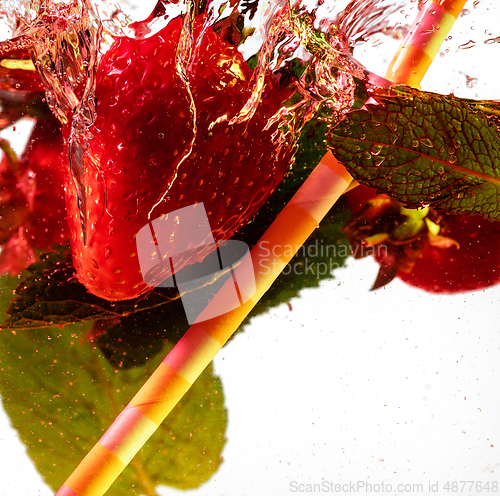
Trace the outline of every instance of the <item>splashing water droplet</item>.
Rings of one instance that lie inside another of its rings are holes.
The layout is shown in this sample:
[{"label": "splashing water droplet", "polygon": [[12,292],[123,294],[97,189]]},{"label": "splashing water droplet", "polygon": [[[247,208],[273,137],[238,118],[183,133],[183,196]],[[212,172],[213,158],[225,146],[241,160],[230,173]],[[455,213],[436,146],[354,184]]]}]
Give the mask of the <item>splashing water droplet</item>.
[{"label": "splashing water droplet", "polygon": [[487,44],[500,43],[500,35],[499,37],[487,39],[484,43]]},{"label": "splashing water droplet", "polygon": [[469,40],[468,42],[458,46],[459,49],[468,49],[473,48],[476,44],[476,42],[472,40]]}]

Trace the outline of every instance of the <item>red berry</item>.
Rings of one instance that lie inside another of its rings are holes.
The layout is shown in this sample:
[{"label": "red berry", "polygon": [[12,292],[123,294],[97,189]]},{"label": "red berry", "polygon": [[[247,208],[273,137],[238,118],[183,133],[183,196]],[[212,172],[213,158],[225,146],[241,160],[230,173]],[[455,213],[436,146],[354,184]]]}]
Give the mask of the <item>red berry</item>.
[{"label": "red berry", "polygon": [[27,102],[32,99],[35,93],[44,93],[45,89],[32,63],[29,55],[27,51],[19,50],[14,50],[2,57],[0,68],[0,90],[2,93],[2,97],[9,99],[9,95],[15,95],[16,101],[23,100]]},{"label": "red berry", "polygon": [[407,283],[426,291],[436,293],[455,293],[482,289],[500,283],[500,222],[491,222],[478,215],[454,215],[442,214],[440,234],[454,240],[459,245],[453,244],[448,247],[441,247],[428,244],[416,260],[411,272],[399,271],[397,276]]},{"label": "red berry", "polygon": [[[176,70],[176,57],[181,25],[181,18],[173,21],[158,33],[146,39],[117,39],[103,58],[98,68],[96,94],[96,120],[85,136],[88,146],[84,154],[85,173],[83,181],[87,200],[86,216],[87,242],[85,246],[75,191],[71,190],[68,197],[73,257],[78,278],[90,292],[109,300],[132,299],[151,289],[142,281],[135,238],[140,229],[159,216],[203,201],[215,239],[228,239],[257,212],[277,186],[291,163],[294,145],[290,135],[280,127],[282,120],[269,121],[291,94],[289,87],[281,88],[279,76],[267,77],[261,102],[250,120],[229,125],[228,121],[249,98],[251,72],[238,50],[209,28],[200,40],[201,21],[196,22],[194,37],[195,49],[192,64],[188,69],[189,89]],[[210,129],[209,125],[217,119],[222,120]]]},{"label": "red berry", "polygon": [[11,153],[4,154],[0,163],[0,244],[5,243],[18,228],[24,224],[29,214],[29,207],[25,189],[23,186],[23,182],[24,171],[21,170],[16,159],[12,160]]},{"label": "red berry", "polygon": [[388,283],[396,277],[413,286],[426,291],[436,293],[456,293],[481,289],[500,283],[500,222],[491,222],[478,215],[452,215],[429,209],[410,210],[405,208],[396,201],[384,195],[376,195],[375,190],[361,185],[346,194],[346,201],[354,215],[344,229],[358,257],[373,255],[380,265],[379,273],[372,289],[376,289]]}]

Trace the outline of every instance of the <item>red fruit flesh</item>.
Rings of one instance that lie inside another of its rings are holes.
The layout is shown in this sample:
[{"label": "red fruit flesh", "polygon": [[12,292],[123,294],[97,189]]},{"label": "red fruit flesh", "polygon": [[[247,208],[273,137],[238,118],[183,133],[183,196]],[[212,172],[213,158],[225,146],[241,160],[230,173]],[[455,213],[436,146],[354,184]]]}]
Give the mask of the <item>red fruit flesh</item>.
[{"label": "red fruit flesh", "polygon": [[428,245],[409,273],[400,270],[397,277],[411,285],[426,291],[436,293],[456,293],[482,289],[500,283],[500,222],[491,222],[477,215],[451,215],[443,214],[442,227],[440,234],[451,238],[458,243],[459,247],[455,246],[444,248]]},{"label": "red fruit flesh", "polygon": [[[278,185],[291,162],[293,154],[293,139],[275,123],[265,127],[291,93],[280,88],[278,77],[268,78],[261,102],[252,118],[240,124],[230,124],[225,120],[208,129],[213,121],[224,116],[231,118],[250,96],[249,83],[252,74],[239,52],[210,29],[205,32],[188,74],[190,85],[189,90],[175,69],[177,46],[181,29],[181,19],[176,19],[156,35],[144,40],[118,39],[103,58],[98,69],[96,120],[85,138],[88,144],[84,157],[85,170],[84,183],[87,200],[87,242],[85,246],[75,191],[71,190],[68,198],[73,256],[78,278],[93,294],[109,300],[131,299],[149,291],[141,276],[135,237],[140,229],[159,216],[203,201],[215,239],[228,239],[255,214]],[[200,22],[195,30],[195,44],[200,38]],[[196,260],[185,260],[186,265]]]}]

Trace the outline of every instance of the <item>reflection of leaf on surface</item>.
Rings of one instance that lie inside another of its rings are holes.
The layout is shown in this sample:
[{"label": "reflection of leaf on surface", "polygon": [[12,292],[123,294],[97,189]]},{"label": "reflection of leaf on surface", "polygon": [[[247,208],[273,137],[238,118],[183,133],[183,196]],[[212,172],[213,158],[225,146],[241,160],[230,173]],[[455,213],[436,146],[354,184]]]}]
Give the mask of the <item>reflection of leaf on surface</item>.
[{"label": "reflection of leaf on surface", "polygon": [[[4,406],[36,466],[48,484],[56,491],[150,375],[168,351],[167,349],[143,366],[125,370],[115,370],[92,344],[80,337],[83,327],[79,325],[62,329],[54,328],[0,333],[1,390]],[[221,463],[221,452],[224,445],[227,420],[221,381],[215,376],[210,365],[109,490],[108,495],[154,495],[154,487],[161,484],[181,489],[195,488],[209,479]]]}]

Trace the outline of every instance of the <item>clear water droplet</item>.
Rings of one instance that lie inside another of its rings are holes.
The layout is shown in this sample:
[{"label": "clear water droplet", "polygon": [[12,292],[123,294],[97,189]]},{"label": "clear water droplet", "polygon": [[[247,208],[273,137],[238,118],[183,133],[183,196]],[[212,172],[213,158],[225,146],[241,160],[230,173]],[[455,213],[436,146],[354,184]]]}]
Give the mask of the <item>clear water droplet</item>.
[{"label": "clear water droplet", "polygon": [[429,138],[422,138],[421,140],[420,138],[420,143],[429,148],[433,148],[434,146],[432,142]]},{"label": "clear water droplet", "polygon": [[376,156],[380,154],[383,148],[381,145],[373,145],[370,150],[370,152],[372,156]]},{"label": "clear water droplet", "polygon": [[417,148],[419,144],[419,141],[417,139],[413,139],[411,142],[411,146],[415,148]]}]

